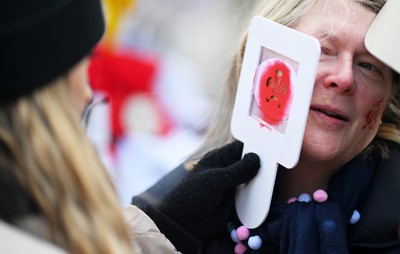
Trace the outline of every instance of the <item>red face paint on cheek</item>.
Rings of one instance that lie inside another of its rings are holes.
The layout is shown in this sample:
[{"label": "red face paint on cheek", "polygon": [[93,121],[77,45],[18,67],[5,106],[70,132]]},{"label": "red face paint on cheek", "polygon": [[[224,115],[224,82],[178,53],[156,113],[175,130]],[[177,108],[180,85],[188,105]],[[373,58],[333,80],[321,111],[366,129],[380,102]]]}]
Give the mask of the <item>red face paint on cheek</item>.
[{"label": "red face paint on cheek", "polygon": [[383,109],[384,100],[383,97],[374,103],[371,110],[366,114],[365,118],[365,122],[362,128],[362,129],[373,130],[374,130],[380,119],[379,118]]},{"label": "red face paint on cheek", "polygon": [[262,114],[261,119],[267,123],[273,125],[277,125],[288,117],[288,113],[292,99],[292,84],[291,78],[292,72],[288,65],[283,61],[279,59],[269,59],[260,64],[258,71],[258,77],[255,84],[254,95],[258,106]]}]

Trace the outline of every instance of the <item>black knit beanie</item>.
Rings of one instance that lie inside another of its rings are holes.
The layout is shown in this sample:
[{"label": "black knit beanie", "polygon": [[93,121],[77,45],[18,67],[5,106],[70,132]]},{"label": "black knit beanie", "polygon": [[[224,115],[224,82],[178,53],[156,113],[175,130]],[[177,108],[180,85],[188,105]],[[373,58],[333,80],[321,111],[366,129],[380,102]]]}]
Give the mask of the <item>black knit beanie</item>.
[{"label": "black knit beanie", "polygon": [[0,4],[0,103],[11,101],[19,97],[45,85],[67,71],[82,59],[102,37],[105,27],[100,0],[2,0]]}]

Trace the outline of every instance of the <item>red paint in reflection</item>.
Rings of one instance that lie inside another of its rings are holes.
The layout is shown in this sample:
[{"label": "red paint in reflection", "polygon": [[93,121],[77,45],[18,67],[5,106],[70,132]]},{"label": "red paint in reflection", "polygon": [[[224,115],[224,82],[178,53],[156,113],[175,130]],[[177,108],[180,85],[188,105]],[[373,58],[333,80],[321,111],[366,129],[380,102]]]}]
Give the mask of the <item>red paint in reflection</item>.
[{"label": "red paint in reflection", "polygon": [[292,72],[288,65],[283,61],[279,59],[269,59],[260,64],[258,71],[258,75],[255,86],[255,99],[262,113],[261,119],[266,122],[272,125],[277,125],[287,118],[292,98],[292,89],[291,78]]},{"label": "red paint in reflection", "polygon": [[268,128],[266,129],[271,130],[271,127],[267,125],[260,122],[259,125],[260,128]]}]

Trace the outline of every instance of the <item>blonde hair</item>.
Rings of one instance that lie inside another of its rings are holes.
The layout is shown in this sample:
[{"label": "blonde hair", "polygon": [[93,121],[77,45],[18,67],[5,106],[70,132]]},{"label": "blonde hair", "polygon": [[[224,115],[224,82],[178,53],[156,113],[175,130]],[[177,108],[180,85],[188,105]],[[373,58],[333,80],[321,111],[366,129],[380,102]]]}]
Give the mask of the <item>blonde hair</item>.
[{"label": "blonde hair", "polygon": [[30,195],[42,215],[49,229],[54,242],[69,252],[74,253],[132,253],[129,235],[116,194],[108,173],[101,163],[94,149],[88,140],[81,125],[79,117],[72,107],[66,80],[62,78],[27,96],[23,97],[9,105],[0,105],[0,170],[6,170],[17,179],[18,184]]},{"label": "blonde hair", "polygon": [[[246,44],[248,31],[245,31],[239,46],[238,50],[234,56],[225,84],[219,88],[216,104],[210,119],[210,124],[203,143],[199,148],[189,159],[194,161],[199,159],[207,152],[221,146],[234,140],[231,134],[230,127],[231,117],[242,63]],[[268,0],[260,3],[256,10],[256,15],[264,16],[271,20],[289,27],[294,27],[317,3],[322,17],[329,16],[329,0],[318,1],[316,0]],[[376,136],[382,138],[400,143],[399,128],[400,130],[400,103],[397,74],[394,74],[392,96],[384,113],[383,122]],[[368,8],[377,14],[387,0],[356,0],[356,2]],[[387,155],[387,147],[383,144],[379,146],[383,156]],[[344,17],[352,13],[343,13]],[[376,143],[374,139],[372,146]],[[342,0],[344,3],[348,0]]]}]

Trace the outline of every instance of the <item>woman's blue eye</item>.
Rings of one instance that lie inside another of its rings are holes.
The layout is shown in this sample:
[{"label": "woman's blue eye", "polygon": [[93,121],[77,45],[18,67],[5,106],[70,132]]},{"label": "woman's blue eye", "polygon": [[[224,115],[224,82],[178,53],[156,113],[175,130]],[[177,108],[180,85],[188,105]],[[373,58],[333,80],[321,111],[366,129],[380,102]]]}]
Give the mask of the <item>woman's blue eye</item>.
[{"label": "woman's blue eye", "polygon": [[359,66],[365,69],[372,70],[375,68],[376,69],[376,67],[375,67],[371,64],[367,63],[359,63]]},{"label": "woman's blue eye", "polygon": [[367,70],[368,70],[376,72],[381,73],[381,70],[379,68],[372,64],[366,62],[362,62],[358,64],[360,65],[359,66]]},{"label": "woman's blue eye", "polygon": [[382,69],[380,69],[374,65],[367,62],[361,62],[357,65],[359,66],[371,75],[377,75],[382,76],[383,74],[381,70]]}]

